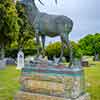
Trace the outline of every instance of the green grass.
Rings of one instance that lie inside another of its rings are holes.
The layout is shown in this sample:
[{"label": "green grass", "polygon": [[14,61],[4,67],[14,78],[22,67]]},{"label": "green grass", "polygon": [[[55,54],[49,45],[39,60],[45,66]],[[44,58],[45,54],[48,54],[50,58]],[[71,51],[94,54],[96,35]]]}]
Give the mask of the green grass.
[{"label": "green grass", "polygon": [[92,62],[93,65],[91,66],[93,67],[85,68],[85,72],[86,82],[87,83],[90,85],[87,87],[87,92],[89,92],[91,96],[91,100],[100,100],[100,62],[94,62],[96,63]]},{"label": "green grass", "polygon": [[[0,100],[13,100],[13,98],[19,89],[20,88],[19,79],[20,75],[20,71],[16,70],[15,66],[8,66],[6,69],[0,70]],[[91,95],[91,100],[100,100],[100,62],[95,62],[95,63],[91,61],[89,62],[93,64],[92,67],[85,68],[85,71],[86,83],[90,85],[87,87],[87,93],[88,91]]]},{"label": "green grass", "polygon": [[17,91],[17,89],[18,91],[20,86],[18,82],[20,74],[20,71],[16,70],[15,66],[7,66],[7,68],[5,69],[0,70],[0,100],[13,100],[14,97]]}]

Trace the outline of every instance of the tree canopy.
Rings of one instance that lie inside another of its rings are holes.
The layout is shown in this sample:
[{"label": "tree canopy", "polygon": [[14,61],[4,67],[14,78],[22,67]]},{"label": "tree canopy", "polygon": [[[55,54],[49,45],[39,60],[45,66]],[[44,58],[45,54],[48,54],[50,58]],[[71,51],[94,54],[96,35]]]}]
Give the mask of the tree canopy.
[{"label": "tree canopy", "polygon": [[98,33],[97,33],[93,35],[91,34],[90,34],[81,39],[80,38],[79,44],[83,54],[86,55],[94,55],[95,53],[99,53],[100,55],[100,34]]},{"label": "tree canopy", "polygon": [[10,42],[16,38],[17,38],[17,35],[19,34],[17,34],[19,30],[18,19],[16,11],[15,4],[11,1],[13,0],[0,0],[0,46],[1,44],[6,45]]},{"label": "tree canopy", "polygon": [[18,34],[18,38],[14,41],[11,43],[9,47],[12,48],[34,48],[34,44],[35,46],[34,41],[34,31],[28,20],[27,16],[24,10],[26,10],[24,8],[20,3],[16,2],[16,12],[17,14],[19,19],[18,24],[20,26]]}]

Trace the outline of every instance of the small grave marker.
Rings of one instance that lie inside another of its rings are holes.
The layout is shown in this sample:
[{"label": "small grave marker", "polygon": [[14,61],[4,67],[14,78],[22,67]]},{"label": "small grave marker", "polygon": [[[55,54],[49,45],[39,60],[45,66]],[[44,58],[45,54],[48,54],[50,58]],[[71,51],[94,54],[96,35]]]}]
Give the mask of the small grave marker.
[{"label": "small grave marker", "polygon": [[0,69],[1,69],[5,68],[6,64],[5,66],[5,61],[4,60],[0,60]]},{"label": "small grave marker", "polygon": [[24,54],[22,50],[20,50],[17,55],[17,68],[15,69],[22,69],[24,66]]}]

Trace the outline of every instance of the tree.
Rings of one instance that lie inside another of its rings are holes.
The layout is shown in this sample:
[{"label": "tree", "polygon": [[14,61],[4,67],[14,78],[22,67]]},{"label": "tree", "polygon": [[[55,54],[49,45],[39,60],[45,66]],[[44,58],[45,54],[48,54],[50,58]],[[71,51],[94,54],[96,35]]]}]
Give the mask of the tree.
[{"label": "tree", "polygon": [[81,50],[82,48],[83,55],[94,55],[96,57],[97,54],[100,54],[100,34],[98,33],[97,33],[93,35],[90,34],[81,39],[80,39],[79,43]]},{"label": "tree", "polygon": [[88,35],[83,38],[79,40],[79,44],[81,49],[83,53],[83,55],[93,55],[94,51],[94,44],[93,46],[94,42],[94,36],[90,34]]},{"label": "tree", "polygon": [[17,2],[16,3],[16,8],[17,12],[16,12],[18,16],[19,20],[18,23],[20,27],[18,35],[18,38],[9,45],[8,46],[7,48],[19,48],[17,49],[24,48],[22,49],[26,48],[30,48],[28,47],[33,48],[35,44],[34,41],[34,31],[32,27],[29,22],[24,10],[24,7],[20,4]]},{"label": "tree", "polygon": [[6,45],[10,43],[12,41],[16,39],[18,34],[17,34],[19,30],[18,19],[16,12],[15,4],[11,1],[13,0],[0,0],[0,44],[1,50],[2,54],[1,52],[2,56],[2,60],[4,57],[4,47],[6,47]]},{"label": "tree", "polygon": [[94,33],[94,44],[95,52],[100,54],[100,33],[96,33],[95,35]]},{"label": "tree", "polygon": [[81,49],[79,45],[80,44],[73,41],[71,41],[72,49],[73,54],[73,58],[77,58],[80,59],[81,58],[83,54]]},{"label": "tree", "polygon": [[[33,42],[34,35],[34,31],[31,25],[30,25],[27,17],[24,10],[25,10],[23,6],[17,2],[16,6],[18,17],[20,18],[19,22],[20,28],[17,41],[18,48],[24,48],[24,47],[27,43],[28,41],[28,44],[30,40],[33,44],[34,46],[34,40]],[[27,48],[27,47],[26,46],[26,48]]]},{"label": "tree", "polygon": [[50,44],[47,46],[45,52],[46,50],[46,56],[47,54],[48,58],[53,59],[53,56],[59,57],[61,52],[61,43],[60,42],[56,42],[52,44]]}]

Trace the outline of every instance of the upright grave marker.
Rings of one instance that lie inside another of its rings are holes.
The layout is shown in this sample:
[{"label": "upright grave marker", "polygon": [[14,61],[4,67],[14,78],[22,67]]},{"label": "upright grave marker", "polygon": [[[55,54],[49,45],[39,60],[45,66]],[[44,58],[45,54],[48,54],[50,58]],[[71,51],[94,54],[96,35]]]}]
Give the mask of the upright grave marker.
[{"label": "upright grave marker", "polygon": [[24,66],[24,54],[22,50],[20,50],[17,55],[17,68],[15,69],[22,69]]},{"label": "upright grave marker", "polygon": [[4,60],[0,60],[0,69],[4,69],[6,65],[5,66],[5,61]]},{"label": "upright grave marker", "polygon": [[[1,51],[0,54],[0,69],[4,69],[6,66],[5,61],[4,58],[5,60],[4,56],[4,51]],[[3,54],[1,54],[2,52]]]}]

